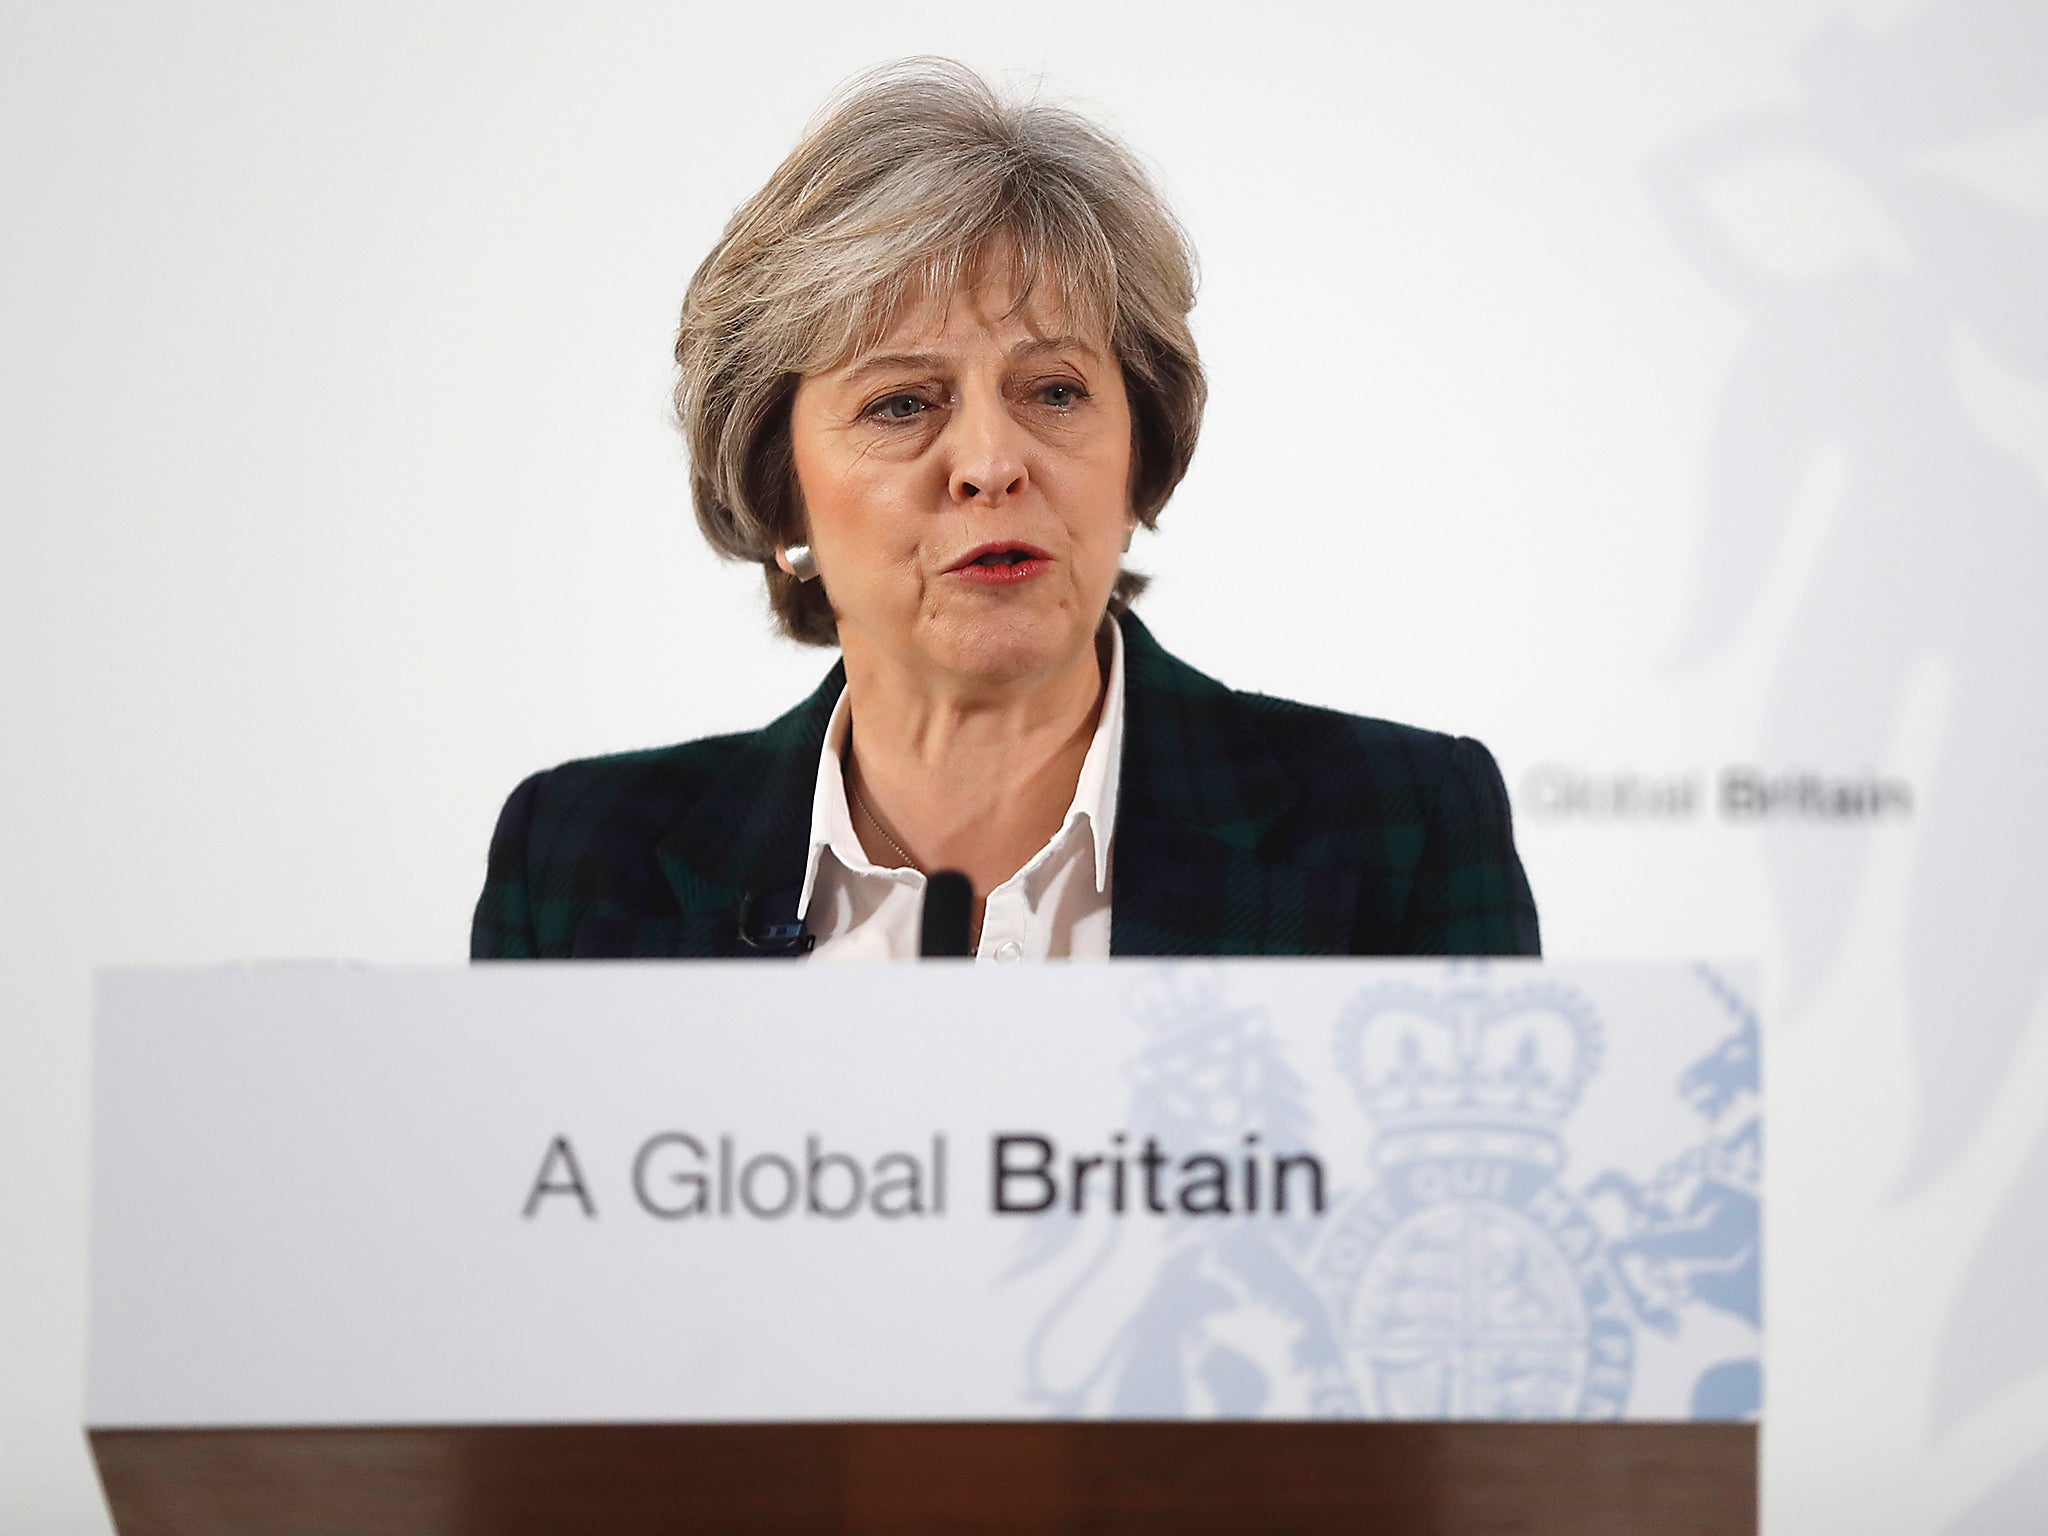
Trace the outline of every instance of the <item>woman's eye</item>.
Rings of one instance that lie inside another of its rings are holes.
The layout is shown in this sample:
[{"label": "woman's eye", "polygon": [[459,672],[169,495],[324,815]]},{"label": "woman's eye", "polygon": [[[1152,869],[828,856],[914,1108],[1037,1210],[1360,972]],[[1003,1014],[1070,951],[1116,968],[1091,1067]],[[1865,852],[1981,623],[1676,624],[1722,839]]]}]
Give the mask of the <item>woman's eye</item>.
[{"label": "woman's eye", "polygon": [[1082,397],[1082,392],[1077,385],[1062,382],[1048,385],[1041,390],[1041,398],[1045,404],[1058,408],[1065,409],[1077,404]]},{"label": "woman's eye", "polygon": [[906,421],[923,412],[927,407],[926,402],[917,396],[910,394],[896,394],[884,398],[874,403],[869,409],[868,414],[888,421]]}]

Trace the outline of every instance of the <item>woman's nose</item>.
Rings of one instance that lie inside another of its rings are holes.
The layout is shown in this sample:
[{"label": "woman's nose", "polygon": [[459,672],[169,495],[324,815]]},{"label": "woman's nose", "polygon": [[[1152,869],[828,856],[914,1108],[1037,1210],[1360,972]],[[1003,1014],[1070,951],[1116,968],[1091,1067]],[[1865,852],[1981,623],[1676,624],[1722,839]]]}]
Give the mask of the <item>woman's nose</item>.
[{"label": "woman's nose", "polygon": [[949,477],[950,494],[957,504],[996,505],[1023,492],[1028,480],[1022,431],[1001,400],[968,400],[962,403],[951,426],[955,438]]}]

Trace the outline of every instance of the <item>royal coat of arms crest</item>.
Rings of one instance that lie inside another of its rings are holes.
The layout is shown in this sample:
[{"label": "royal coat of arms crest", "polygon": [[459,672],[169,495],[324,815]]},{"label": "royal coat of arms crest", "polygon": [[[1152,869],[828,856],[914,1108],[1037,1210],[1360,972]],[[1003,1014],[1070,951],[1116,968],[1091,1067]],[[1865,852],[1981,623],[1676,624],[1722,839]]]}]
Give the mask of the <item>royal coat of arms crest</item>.
[{"label": "royal coat of arms crest", "polygon": [[[1534,968],[1476,963],[1330,996],[1334,1023],[1275,1031],[1261,999],[1227,996],[1224,977],[1185,970],[1135,984],[1130,1003],[1150,1042],[1131,1063],[1130,1127],[1179,1143],[1205,1139],[1303,1146],[1357,1140],[1362,1161],[1335,1174],[1329,1211],[1231,1224],[1172,1218],[1150,1260],[1139,1260],[1126,1227],[1107,1226],[1033,1337],[1026,1394],[1059,1415],[1603,1420],[1636,1417],[1748,1418],[1760,1409],[1758,1032],[1755,1012],[1710,968],[1696,969],[1681,1053],[1653,1052],[1671,1068],[1607,1069],[1611,1043],[1595,998]],[[1113,1331],[1078,1349],[1061,1345],[1093,1289],[1124,1295]],[[1087,1248],[1078,1222],[1047,1227],[1013,1274]],[[1596,1084],[1609,1096],[1598,1112],[1612,1134],[1618,1106],[1642,1120],[1584,1152],[1583,1101]],[[1631,1004],[1629,1028],[1656,1027]]]}]

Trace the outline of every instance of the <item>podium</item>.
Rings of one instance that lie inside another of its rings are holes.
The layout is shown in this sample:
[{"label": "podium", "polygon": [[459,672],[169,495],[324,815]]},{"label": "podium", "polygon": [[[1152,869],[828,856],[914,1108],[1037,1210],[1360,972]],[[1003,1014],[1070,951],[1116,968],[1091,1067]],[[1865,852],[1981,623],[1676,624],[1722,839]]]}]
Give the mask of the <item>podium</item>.
[{"label": "podium", "polygon": [[1756,1530],[1756,1429],[1742,1424],[1323,1423],[1319,1424],[1061,1423],[95,1431],[93,1448],[120,1536],[257,1531],[323,1531],[418,1536],[447,1532],[673,1536],[674,1532],[961,1533],[1146,1532],[1373,1536],[1510,1536],[1734,1536]]},{"label": "podium", "polygon": [[192,1532],[1310,1532],[1729,1533],[1756,1529],[1760,1121],[1753,983],[1725,967],[1253,961],[990,969],[669,964],[106,974],[98,996],[90,1438],[121,1536]]}]

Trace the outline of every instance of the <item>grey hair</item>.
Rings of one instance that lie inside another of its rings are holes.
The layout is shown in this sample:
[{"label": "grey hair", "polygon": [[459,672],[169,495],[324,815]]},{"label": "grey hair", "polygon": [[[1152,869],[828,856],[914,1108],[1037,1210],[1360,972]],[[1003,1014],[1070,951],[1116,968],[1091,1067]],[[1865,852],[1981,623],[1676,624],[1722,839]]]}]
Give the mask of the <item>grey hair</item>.
[{"label": "grey hair", "polygon": [[[915,57],[858,76],[831,99],[763,188],[739,208],[688,284],[676,347],[675,410],[689,450],[695,514],[706,539],[723,555],[763,565],[771,605],[784,632],[805,643],[835,644],[837,627],[822,582],[798,583],[774,565],[776,546],[807,542],[789,435],[790,404],[800,378],[832,369],[885,337],[908,304],[951,293],[999,249],[1015,257],[1020,311],[1042,283],[1065,314],[1111,339],[1133,413],[1132,513],[1151,528],[1192,460],[1207,387],[1187,318],[1195,298],[1195,264],[1189,240],[1130,149],[1073,109],[1037,100],[1005,101],[974,71],[952,60]],[[1120,571],[1111,608],[1127,606],[1146,578]]]}]

